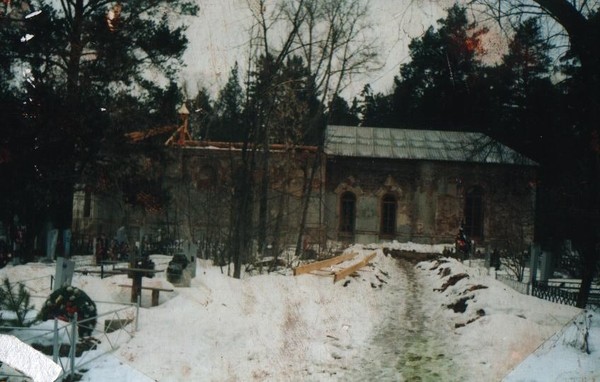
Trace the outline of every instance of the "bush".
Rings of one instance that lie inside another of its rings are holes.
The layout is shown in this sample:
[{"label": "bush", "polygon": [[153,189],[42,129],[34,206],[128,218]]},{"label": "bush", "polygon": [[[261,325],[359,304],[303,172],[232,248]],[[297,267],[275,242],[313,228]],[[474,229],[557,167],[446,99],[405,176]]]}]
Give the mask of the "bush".
[{"label": "bush", "polygon": [[64,286],[52,293],[44,304],[38,316],[42,320],[47,320],[56,318],[64,321],[71,322],[77,313],[78,322],[86,320],[78,328],[78,333],[80,337],[85,337],[91,335],[96,325],[97,320],[96,318],[97,314],[96,305],[88,295],[80,289],[72,286]]},{"label": "bush", "polygon": [[14,286],[7,278],[3,280],[3,284],[0,288],[0,310],[3,310],[14,313],[14,318],[2,318],[2,314],[0,312],[0,319],[3,327],[5,322],[9,326],[25,327],[31,325],[32,322],[27,322],[27,314],[33,309],[33,305],[30,305],[30,294],[26,291],[25,286],[21,283],[18,284],[18,290],[16,294],[13,292]]}]

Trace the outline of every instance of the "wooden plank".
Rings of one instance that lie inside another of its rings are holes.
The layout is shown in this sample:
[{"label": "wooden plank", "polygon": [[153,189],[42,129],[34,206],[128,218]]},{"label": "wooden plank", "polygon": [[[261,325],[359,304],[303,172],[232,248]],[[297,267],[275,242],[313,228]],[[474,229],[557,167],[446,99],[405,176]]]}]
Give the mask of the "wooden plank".
[{"label": "wooden plank", "polygon": [[376,255],[376,253],[375,252],[370,255],[359,262],[334,274],[334,283],[342,279],[368,264]]},{"label": "wooden plank", "polygon": [[353,258],[358,254],[355,253],[348,253],[328,259],[307,264],[299,266],[294,269],[294,276],[306,273],[323,268],[334,265]]},{"label": "wooden plank", "polygon": [[139,268],[115,268],[115,271],[120,271],[124,273],[130,272],[139,273],[156,273],[165,271],[163,270],[158,270]]},{"label": "wooden plank", "polygon": [[109,271],[91,270],[75,270],[73,271],[77,273],[88,274],[88,273],[95,274],[112,274],[117,275],[126,274],[126,272],[120,271]]},{"label": "wooden plank", "polygon": [[[142,286],[138,286],[143,290],[151,290],[151,306],[156,307],[154,306],[158,306],[159,300],[159,295],[160,291],[171,292],[175,291],[172,289],[160,288],[156,287]],[[123,287],[132,288],[132,293],[134,292],[133,287],[133,285],[123,284],[119,284],[120,287]],[[137,294],[136,296],[135,295],[137,301]]]},{"label": "wooden plank", "polygon": [[[175,289],[170,289],[155,287],[145,286],[140,287],[143,289],[150,290],[162,291],[169,292],[173,292],[174,290]],[[119,284],[118,286],[122,287],[131,288],[132,286],[133,285],[123,284]]]}]

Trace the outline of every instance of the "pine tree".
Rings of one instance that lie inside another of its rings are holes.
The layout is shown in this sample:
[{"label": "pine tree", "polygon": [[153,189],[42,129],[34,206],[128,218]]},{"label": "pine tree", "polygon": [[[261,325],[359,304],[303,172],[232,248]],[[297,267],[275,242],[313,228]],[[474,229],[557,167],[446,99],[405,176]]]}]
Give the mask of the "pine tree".
[{"label": "pine tree", "polygon": [[[18,190],[11,201],[12,209],[30,224],[33,233],[48,219],[61,228],[70,227],[73,188],[84,173],[97,173],[89,169],[105,162],[107,152],[119,152],[106,149],[110,145],[119,145],[125,132],[165,120],[175,120],[176,108],[168,110],[174,104],[173,97],[178,96],[168,84],[174,81],[187,41],[178,16],[195,14],[197,7],[196,2],[188,0],[141,0],[111,3],[85,0],[39,1],[12,1],[13,8],[21,11],[9,16],[0,16],[0,34],[11,48],[8,56],[2,56],[7,50],[0,48],[0,65],[23,68],[24,76],[13,79],[16,85],[10,92],[22,102],[20,118],[8,131],[11,135],[4,138],[13,160],[2,172],[19,174]],[[160,98],[169,98],[172,105],[158,103]]]},{"label": "pine tree", "polygon": [[360,121],[359,117],[345,99],[338,95],[335,95],[330,102],[329,111],[327,119],[329,124],[336,125],[357,126]]},{"label": "pine tree", "polygon": [[[6,277],[0,287],[0,309],[4,310],[8,312],[14,313],[14,318],[4,320],[0,314],[0,322],[3,321],[9,326],[25,327],[32,323],[27,318],[28,313],[34,308],[30,301],[30,294],[25,288],[24,284],[20,283],[18,285],[18,291],[15,293],[14,289],[15,285],[10,282]],[[0,327],[5,325],[0,323]]]},{"label": "pine tree", "polygon": [[481,42],[481,36],[488,32],[486,28],[481,28],[467,20],[465,8],[455,5],[448,10],[447,18],[438,20],[439,28],[430,27],[421,38],[413,39],[409,45],[411,62],[401,65],[400,75],[395,81],[393,101],[397,121],[403,124],[418,127],[441,129],[460,128],[477,123],[471,118],[478,113],[473,113],[474,101],[478,95],[474,94],[472,90],[479,78],[480,58],[484,52]]},{"label": "pine tree", "polygon": [[538,19],[531,18],[518,25],[513,36],[509,42],[508,51],[503,57],[497,72],[500,78],[497,90],[502,108],[497,120],[502,122],[496,132],[498,137],[509,144],[537,160],[547,162],[549,150],[541,145],[551,143],[556,133],[561,110],[558,92],[556,88],[552,83],[550,77],[551,72],[550,45],[542,36]]},{"label": "pine tree", "polygon": [[389,95],[385,95],[381,93],[374,93],[368,83],[363,89],[361,93],[362,102],[361,115],[361,126],[378,127],[393,127],[392,114],[391,98]]},{"label": "pine tree", "polygon": [[564,237],[571,238],[582,255],[582,265],[583,273],[580,291],[576,305],[582,309],[586,306],[595,272],[600,261],[600,254],[598,250],[600,218],[600,131],[598,124],[600,117],[600,52],[597,48],[600,44],[600,14],[597,1],[577,0],[479,0],[474,3],[484,4],[494,17],[501,22],[519,19],[534,13],[552,20],[554,27],[551,32],[563,44],[566,36],[568,40],[568,49],[563,51],[563,59],[568,60],[571,69],[565,82],[570,84],[563,89],[568,92],[564,98],[570,111],[561,131],[563,146],[555,153],[562,157],[554,171],[557,183],[561,186],[556,192],[553,206],[564,206],[564,209],[557,209],[551,220],[564,223],[565,230],[557,231]]},{"label": "pine tree", "polygon": [[213,133],[216,140],[220,140],[238,142],[242,142],[245,137],[243,119],[244,109],[243,111],[244,94],[239,79],[239,67],[237,61],[230,73],[228,80],[224,87],[220,91],[215,106],[215,110],[219,120],[218,125]]}]

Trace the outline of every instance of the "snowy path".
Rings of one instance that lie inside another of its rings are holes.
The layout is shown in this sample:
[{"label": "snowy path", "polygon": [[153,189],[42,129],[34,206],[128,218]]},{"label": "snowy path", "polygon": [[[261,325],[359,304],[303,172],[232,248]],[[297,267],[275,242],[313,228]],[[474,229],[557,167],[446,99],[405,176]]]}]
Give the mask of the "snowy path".
[{"label": "snowy path", "polygon": [[354,366],[343,379],[354,381],[375,380],[398,381],[438,381],[443,377],[445,381],[464,381],[464,376],[459,375],[453,361],[444,354],[450,345],[445,343],[443,333],[432,326],[431,321],[422,308],[422,299],[432,292],[424,289],[421,281],[414,268],[414,264],[402,259],[397,261],[401,272],[401,277],[394,279],[388,279],[388,284],[383,288],[388,288],[388,293],[394,304],[387,304],[388,310],[382,310],[383,317],[375,335],[358,358],[354,362]]}]

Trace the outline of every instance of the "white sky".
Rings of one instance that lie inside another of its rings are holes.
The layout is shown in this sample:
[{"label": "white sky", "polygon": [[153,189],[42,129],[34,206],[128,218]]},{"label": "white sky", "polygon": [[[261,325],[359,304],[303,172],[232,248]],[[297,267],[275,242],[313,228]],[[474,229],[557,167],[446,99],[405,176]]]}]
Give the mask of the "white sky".
[{"label": "white sky", "polygon": [[[249,0],[199,0],[200,11],[198,16],[189,19],[188,37],[190,42],[183,59],[187,66],[182,72],[182,79],[188,89],[189,95],[195,95],[198,87],[205,87],[214,93],[224,85],[227,80],[231,68],[237,59],[243,72],[247,58],[248,29],[253,21],[248,9]],[[454,2],[447,0],[370,0],[371,13],[370,17],[374,28],[374,32],[383,47],[380,58],[384,65],[381,70],[364,77],[355,79],[352,86],[346,92],[350,98],[358,94],[366,83],[370,83],[374,90],[385,92],[391,89],[393,77],[398,74],[400,64],[409,59],[407,47],[411,39],[419,36],[439,19],[445,16],[445,9]]]},{"label": "white sky", "polygon": [[[429,377],[461,381],[500,380],[510,372],[506,380],[532,382],[598,380],[600,375],[600,312],[593,312],[589,355],[582,353],[573,345],[580,337],[571,319],[580,313],[578,309],[519,294],[488,275],[484,268],[468,266],[452,260],[438,266],[432,262],[422,262],[418,268],[399,267],[394,259],[383,254],[380,245],[350,247],[358,256],[356,262],[373,252],[377,254],[371,265],[362,269],[357,276],[334,284],[331,276],[307,274],[294,277],[290,272],[245,276],[240,281],[222,274],[220,269],[205,261],[198,261],[197,274],[189,288],[176,288],[172,293],[161,292],[159,307],[150,307],[150,292],[144,291],[138,332],[132,338],[126,337],[119,349],[88,364],[82,381],[101,381],[116,380],[133,382],[226,381],[230,380],[297,381],[401,380],[419,372],[424,381]],[[124,275],[101,279],[97,276],[76,274],[72,282],[96,301],[128,303],[131,291],[118,285],[132,282]],[[53,264],[31,263],[0,269],[0,278],[9,277],[12,282],[54,274]],[[48,290],[48,276],[28,282],[28,289],[41,296]],[[440,251],[444,247],[394,243],[387,246],[409,250]],[[437,291],[451,276],[466,272],[470,276],[441,292]],[[462,297],[469,297],[465,313],[456,313],[447,307]],[[160,272],[154,279],[144,279],[144,285],[173,287]],[[160,269],[166,267],[167,256],[152,256]],[[114,309],[114,305],[98,304],[99,313]],[[107,348],[108,340],[96,332],[101,348]],[[44,298],[35,298],[31,301],[39,308]],[[482,285],[488,288],[469,291],[473,285]],[[98,355],[92,350],[85,357],[92,358]],[[104,328],[102,318],[96,328]],[[479,309],[486,314],[477,318]],[[455,326],[475,320],[462,327]]]}]

